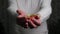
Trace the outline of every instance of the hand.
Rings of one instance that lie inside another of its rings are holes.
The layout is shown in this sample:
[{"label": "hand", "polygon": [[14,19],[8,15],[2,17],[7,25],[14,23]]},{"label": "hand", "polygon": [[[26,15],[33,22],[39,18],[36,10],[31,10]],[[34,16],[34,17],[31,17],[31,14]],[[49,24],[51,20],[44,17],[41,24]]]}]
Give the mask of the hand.
[{"label": "hand", "polygon": [[28,24],[26,18],[26,14],[21,10],[17,10],[18,15],[17,18],[17,24],[18,24],[23,27],[26,28],[28,27]]},{"label": "hand", "polygon": [[28,22],[30,28],[35,28],[39,26],[40,26],[41,22],[40,23],[40,19],[37,15],[34,15],[30,16],[30,17],[28,21]]},{"label": "hand", "polygon": [[21,11],[22,10],[17,10],[18,15],[17,18],[17,24],[18,24],[23,27],[26,28],[30,27],[31,28],[35,28],[40,25],[40,20],[38,16],[34,15],[30,16],[31,17],[26,16],[25,12]]}]

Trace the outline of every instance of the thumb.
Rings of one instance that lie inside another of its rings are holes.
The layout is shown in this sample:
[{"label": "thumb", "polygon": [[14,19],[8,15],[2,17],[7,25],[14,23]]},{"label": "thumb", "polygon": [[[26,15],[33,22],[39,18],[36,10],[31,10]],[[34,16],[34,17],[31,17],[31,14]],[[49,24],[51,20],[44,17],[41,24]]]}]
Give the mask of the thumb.
[{"label": "thumb", "polygon": [[18,9],[16,12],[20,15],[22,14],[22,11]]}]

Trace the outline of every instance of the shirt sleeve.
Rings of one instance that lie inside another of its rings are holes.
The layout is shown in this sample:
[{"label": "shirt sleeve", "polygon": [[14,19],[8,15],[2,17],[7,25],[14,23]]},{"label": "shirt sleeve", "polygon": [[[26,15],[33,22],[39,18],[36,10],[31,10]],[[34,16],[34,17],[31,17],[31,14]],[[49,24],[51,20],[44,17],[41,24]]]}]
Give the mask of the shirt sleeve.
[{"label": "shirt sleeve", "polygon": [[51,0],[42,0],[41,10],[38,10],[40,11],[36,13],[40,16],[42,16],[40,18],[41,22],[45,22],[49,17],[52,12],[51,4]]}]

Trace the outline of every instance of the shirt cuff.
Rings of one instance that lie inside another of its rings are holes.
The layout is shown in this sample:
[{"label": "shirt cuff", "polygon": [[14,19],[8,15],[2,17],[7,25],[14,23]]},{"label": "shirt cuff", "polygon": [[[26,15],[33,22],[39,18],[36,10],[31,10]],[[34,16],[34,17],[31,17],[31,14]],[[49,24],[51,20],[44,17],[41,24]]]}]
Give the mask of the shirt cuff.
[{"label": "shirt cuff", "polygon": [[39,16],[41,17],[39,17],[41,22],[45,22],[49,17],[49,15],[45,14],[42,12],[38,12],[37,15]]}]

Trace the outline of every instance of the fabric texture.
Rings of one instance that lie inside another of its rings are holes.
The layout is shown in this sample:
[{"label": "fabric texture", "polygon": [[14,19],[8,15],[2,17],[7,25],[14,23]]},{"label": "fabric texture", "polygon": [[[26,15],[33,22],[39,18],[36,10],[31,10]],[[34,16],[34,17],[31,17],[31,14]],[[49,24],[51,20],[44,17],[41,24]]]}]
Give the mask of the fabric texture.
[{"label": "fabric texture", "polygon": [[[28,14],[34,14],[40,10],[41,6],[41,4],[42,0],[18,0],[19,8],[24,11]],[[45,22],[41,24],[42,25],[35,29],[28,29],[30,28],[26,29],[24,28],[19,26],[20,25],[15,24],[18,25],[16,26],[17,30],[16,28],[17,31],[15,31],[23,34],[43,34],[40,32],[44,32],[47,31],[48,33],[47,27],[46,20]],[[16,12],[17,8],[18,10],[17,5],[15,0],[10,0],[11,2],[10,3],[10,7],[9,5],[8,10],[11,10],[9,11],[10,13],[11,11],[12,15],[18,14]],[[12,21],[13,21],[13,20],[12,19]]]},{"label": "fabric texture", "polygon": [[[44,22],[42,22],[41,26],[39,26],[38,28],[30,29],[29,28],[28,29],[25,29],[25,28],[19,26],[19,25],[16,24],[16,16],[17,16],[16,10],[18,9],[17,4],[15,0],[9,0],[9,7],[7,9],[4,9],[5,10],[7,10],[1,13],[3,14],[3,16],[2,16],[2,22],[6,22],[6,23],[4,23],[4,26],[7,26],[7,28],[5,27],[5,28],[7,31],[6,32],[8,31],[8,34],[46,34],[45,32],[47,32],[48,34],[47,23],[46,20]],[[18,3],[21,10],[25,11],[26,12],[26,14],[34,14],[37,13],[41,9],[42,0],[18,0]],[[4,15],[4,18],[3,18]],[[6,25],[6,24],[8,24]],[[47,18],[48,19],[48,18]],[[8,26],[7,25],[8,25]],[[7,29],[8,29],[8,30]]]}]

